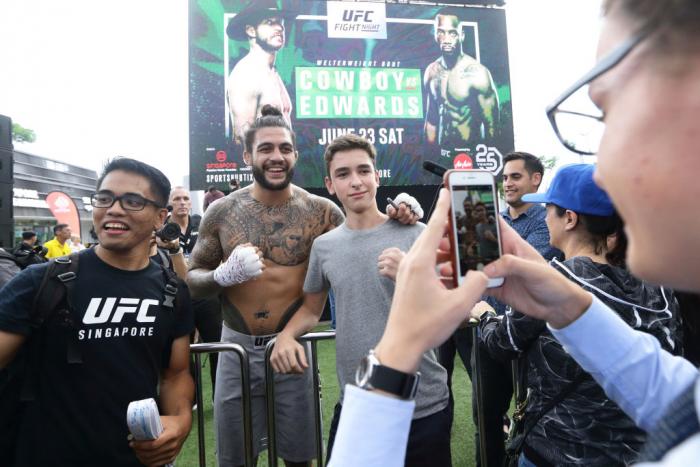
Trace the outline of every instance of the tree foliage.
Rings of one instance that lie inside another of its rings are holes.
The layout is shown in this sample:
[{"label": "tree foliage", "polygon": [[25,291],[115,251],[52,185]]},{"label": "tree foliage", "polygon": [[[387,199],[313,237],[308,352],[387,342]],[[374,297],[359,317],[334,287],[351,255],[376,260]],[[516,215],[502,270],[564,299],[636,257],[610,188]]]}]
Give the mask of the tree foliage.
[{"label": "tree foliage", "polygon": [[30,129],[23,127],[17,123],[13,123],[12,126],[12,138],[14,142],[23,143],[32,143],[36,141],[36,135],[34,131]]}]

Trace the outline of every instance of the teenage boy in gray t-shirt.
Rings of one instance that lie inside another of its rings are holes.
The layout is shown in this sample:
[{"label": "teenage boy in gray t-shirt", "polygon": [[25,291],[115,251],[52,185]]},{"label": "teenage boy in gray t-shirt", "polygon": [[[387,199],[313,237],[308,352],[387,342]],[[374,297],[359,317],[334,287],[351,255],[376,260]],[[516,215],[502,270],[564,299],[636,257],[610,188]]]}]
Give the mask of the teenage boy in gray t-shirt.
[{"label": "teenage boy in gray t-shirt", "polygon": [[[357,135],[347,134],[336,139],[326,148],[325,157],[328,173],[325,181],[328,191],[338,197],[346,212],[346,221],[337,228],[317,238],[313,243],[304,288],[304,303],[278,336],[271,360],[274,369],[280,373],[302,372],[308,367],[303,348],[295,339],[312,329],[319,321],[329,288],[334,290],[336,310],[336,364],[342,399],[345,384],[354,384],[354,373],[359,363],[378,342],[385,328],[394,291],[394,281],[400,260],[424,228],[423,223],[404,227],[379,211],[375,198],[379,179],[375,164],[376,151],[372,144]],[[447,375],[432,351],[425,354],[420,367],[421,377],[416,396],[416,405],[407,448],[405,466],[451,466],[448,402]],[[342,407],[339,402],[336,407],[329,437],[329,458]]]}]

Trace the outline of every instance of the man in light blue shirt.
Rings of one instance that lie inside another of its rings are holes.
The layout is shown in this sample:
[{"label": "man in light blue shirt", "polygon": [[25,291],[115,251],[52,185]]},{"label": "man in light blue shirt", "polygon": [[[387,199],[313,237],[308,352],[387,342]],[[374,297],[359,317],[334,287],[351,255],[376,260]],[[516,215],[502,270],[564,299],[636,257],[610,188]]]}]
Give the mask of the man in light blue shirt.
[{"label": "man in light blue shirt", "polygon": [[[696,175],[700,170],[700,121],[697,117],[700,102],[700,4],[696,0],[604,0],[605,21],[599,45],[599,63],[547,109],[558,138],[568,148],[582,154],[598,154],[596,181],[607,191],[625,222],[629,237],[628,264],[635,276],[683,290],[700,291],[700,216],[687,215],[696,211],[700,190]],[[608,308],[558,273],[506,223],[501,223],[504,257],[486,267],[483,273],[472,271],[460,287],[451,291],[442,288],[434,266],[449,257],[436,249],[440,246],[449,202],[444,192],[428,226],[400,266],[392,309],[385,333],[374,352],[380,364],[408,374],[415,371],[420,353],[446,337],[485,288],[486,277],[505,277],[504,286],[487,292],[524,313],[547,321],[552,333],[634,421],[648,432],[648,441],[640,457],[638,466],[696,466],[700,457],[700,378],[693,365],[660,349],[654,339],[628,327]],[[388,395],[359,389],[347,394],[331,465],[396,465],[392,460],[405,444],[404,412],[411,412],[411,401],[390,399]],[[593,116],[576,107],[585,88],[599,112]]]}]

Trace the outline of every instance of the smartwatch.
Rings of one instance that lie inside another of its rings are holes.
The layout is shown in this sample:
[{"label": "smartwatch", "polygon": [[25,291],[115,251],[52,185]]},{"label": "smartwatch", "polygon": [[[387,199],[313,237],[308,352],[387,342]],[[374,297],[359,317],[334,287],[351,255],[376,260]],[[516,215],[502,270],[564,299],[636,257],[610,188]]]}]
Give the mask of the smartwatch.
[{"label": "smartwatch", "polygon": [[414,399],[416,394],[420,377],[420,371],[415,374],[410,374],[384,366],[380,363],[372,349],[369,353],[361,362],[356,372],[355,379],[356,385],[361,388],[367,390],[379,389],[403,399]]}]

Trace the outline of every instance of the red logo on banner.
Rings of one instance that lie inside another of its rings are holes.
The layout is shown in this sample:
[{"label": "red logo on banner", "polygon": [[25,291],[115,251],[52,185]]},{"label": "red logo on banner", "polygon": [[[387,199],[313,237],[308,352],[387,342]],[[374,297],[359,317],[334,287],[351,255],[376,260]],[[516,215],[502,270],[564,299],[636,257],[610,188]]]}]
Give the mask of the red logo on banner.
[{"label": "red logo on banner", "polygon": [[459,153],[453,161],[454,169],[460,170],[469,169],[473,169],[473,162],[469,155],[465,153]]},{"label": "red logo on banner", "polygon": [[68,224],[72,232],[79,236],[80,232],[80,220],[76,204],[70,196],[60,191],[49,192],[46,198],[46,201],[50,210],[58,222]]},{"label": "red logo on banner", "polygon": [[225,151],[221,150],[219,151],[217,151],[216,156],[215,155],[217,161],[221,163],[226,161],[227,159],[227,155]]}]

